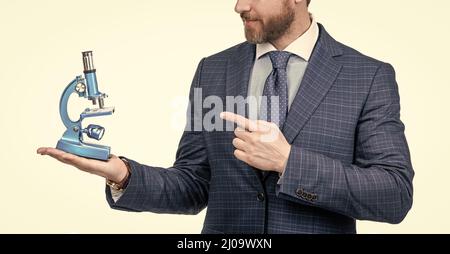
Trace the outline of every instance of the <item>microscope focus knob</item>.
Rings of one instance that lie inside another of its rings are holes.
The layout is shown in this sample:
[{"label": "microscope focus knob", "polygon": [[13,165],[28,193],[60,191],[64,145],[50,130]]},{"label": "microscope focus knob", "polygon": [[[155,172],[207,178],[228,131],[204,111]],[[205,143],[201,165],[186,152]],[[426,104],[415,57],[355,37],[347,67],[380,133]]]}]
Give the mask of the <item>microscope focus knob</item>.
[{"label": "microscope focus knob", "polygon": [[75,88],[75,90],[79,93],[83,93],[86,91],[86,87],[85,84],[81,83],[78,83]]},{"label": "microscope focus knob", "polygon": [[91,124],[86,127],[88,128],[83,129],[83,133],[87,133],[85,134],[90,138],[97,140],[101,140],[105,132],[105,128],[99,125]]}]

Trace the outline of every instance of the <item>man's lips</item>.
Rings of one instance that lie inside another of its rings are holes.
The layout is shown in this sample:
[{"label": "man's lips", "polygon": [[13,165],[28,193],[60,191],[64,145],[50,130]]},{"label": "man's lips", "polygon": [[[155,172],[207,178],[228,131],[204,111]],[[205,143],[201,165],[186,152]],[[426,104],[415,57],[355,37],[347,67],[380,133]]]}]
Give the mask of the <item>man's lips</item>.
[{"label": "man's lips", "polygon": [[258,20],[255,20],[243,19],[243,22],[245,26],[251,26],[258,22]]}]

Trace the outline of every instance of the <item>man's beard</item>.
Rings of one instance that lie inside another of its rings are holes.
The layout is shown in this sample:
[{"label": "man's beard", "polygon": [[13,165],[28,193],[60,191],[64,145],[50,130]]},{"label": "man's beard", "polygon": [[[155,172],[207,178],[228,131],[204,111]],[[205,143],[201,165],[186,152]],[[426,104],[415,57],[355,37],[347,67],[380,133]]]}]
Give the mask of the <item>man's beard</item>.
[{"label": "man's beard", "polygon": [[[258,19],[257,21],[260,29],[250,28],[245,27],[245,35],[248,42],[252,43],[257,44],[275,41],[278,39],[288,31],[295,18],[295,12],[293,8],[286,4],[283,8],[283,11],[279,15],[271,17],[263,24],[263,21]],[[241,16],[244,20],[256,20],[248,13],[242,13]]]}]

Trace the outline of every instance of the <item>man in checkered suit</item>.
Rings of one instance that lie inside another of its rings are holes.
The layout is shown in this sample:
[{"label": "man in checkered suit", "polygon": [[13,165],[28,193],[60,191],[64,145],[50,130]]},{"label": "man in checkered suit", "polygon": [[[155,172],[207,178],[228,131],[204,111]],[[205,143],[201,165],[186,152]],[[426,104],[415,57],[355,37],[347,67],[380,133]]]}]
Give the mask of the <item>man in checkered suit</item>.
[{"label": "man in checkered suit", "polygon": [[[412,180],[414,174],[400,116],[400,100],[394,70],[391,65],[366,56],[334,40],[327,32],[308,12],[308,0],[238,0],[235,8],[243,20],[247,41],[201,60],[191,86],[190,101],[194,103],[196,91],[201,90],[201,100],[214,95],[222,99],[251,96],[259,98],[266,93],[269,75],[277,74],[270,84],[274,87],[286,85],[285,102],[279,106],[287,108],[284,124],[277,124],[253,118],[251,112],[258,111],[260,103],[248,106],[244,112],[224,112],[215,121],[224,125],[236,127],[233,131],[195,129],[196,121],[203,119],[209,111],[189,108],[187,127],[180,140],[175,163],[169,169],[143,165],[129,158],[113,156],[107,163],[78,157],[50,148],[39,148],[38,153],[50,155],[66,163],[107,178],[110,185],[106,187],[107,200],[112,208],[129,211],[182,214],[196,214],[207,208],[202,233],[356,233],[355,220],[368,220],[392,223],[400,223],[411,208],[413,195]],[[284,65],[275,70],[275,60],[280,52],[288,52]],[[155,147],[165,144],[150,144]]]}]

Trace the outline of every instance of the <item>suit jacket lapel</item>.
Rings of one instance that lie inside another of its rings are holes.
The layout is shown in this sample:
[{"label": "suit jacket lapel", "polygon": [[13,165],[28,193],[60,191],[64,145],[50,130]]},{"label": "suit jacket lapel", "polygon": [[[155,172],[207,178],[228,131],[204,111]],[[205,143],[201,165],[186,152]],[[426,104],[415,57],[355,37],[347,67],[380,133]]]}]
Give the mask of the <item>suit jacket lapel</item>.
[{"label": "suit jacket lapel", "polygon": [[[243,98],[247,98],[249,81],[251,72],[254,64],[256,47],[254,44],[246,43],[241,44],[230,58],[227,65],[226,80],[226,96],[235,96],[233,97],[242,96]],[[246,106],[245,117],[248,117],[248,109]]]},{"label": "suit jacket lapel", "polygon": [[342,50],[339,46],[337,42],[328,35],[323,27],[319,24],[320,30],[320,35],[316,45],[296,96],[289,110],[287,118],[282,130],[288,142],[292,143],[324,98],[336,79],[342,67],[333,57],[342,54]]},{"label": "suit jacket lapel", "polygon": [[[248,89],[250,78],[251,72],[253,68],[255,58],[256,50],[256,45],[248,43],[243,43],[234,53],[230,58],[227,65],[226,80],[226,96],[232,96],[234,97],[241,96],[246,99],[248,95]],[[250,174],[256,176],[260,180],[262,179],[262,175],[261,170],[255,168],[250,166],[242,161],[238,161],[244,168],[244,170]],[[248,118],[249,114],[249,110],[248,105],[246,105],[245,112],[245,117]],[[234,134],[232,131],[230,134],[230,144],[232,147],[232,139],[234,138]],[[254,182],[260,188],[262,188],[262,181],[257,181],[258,183]]]}]

